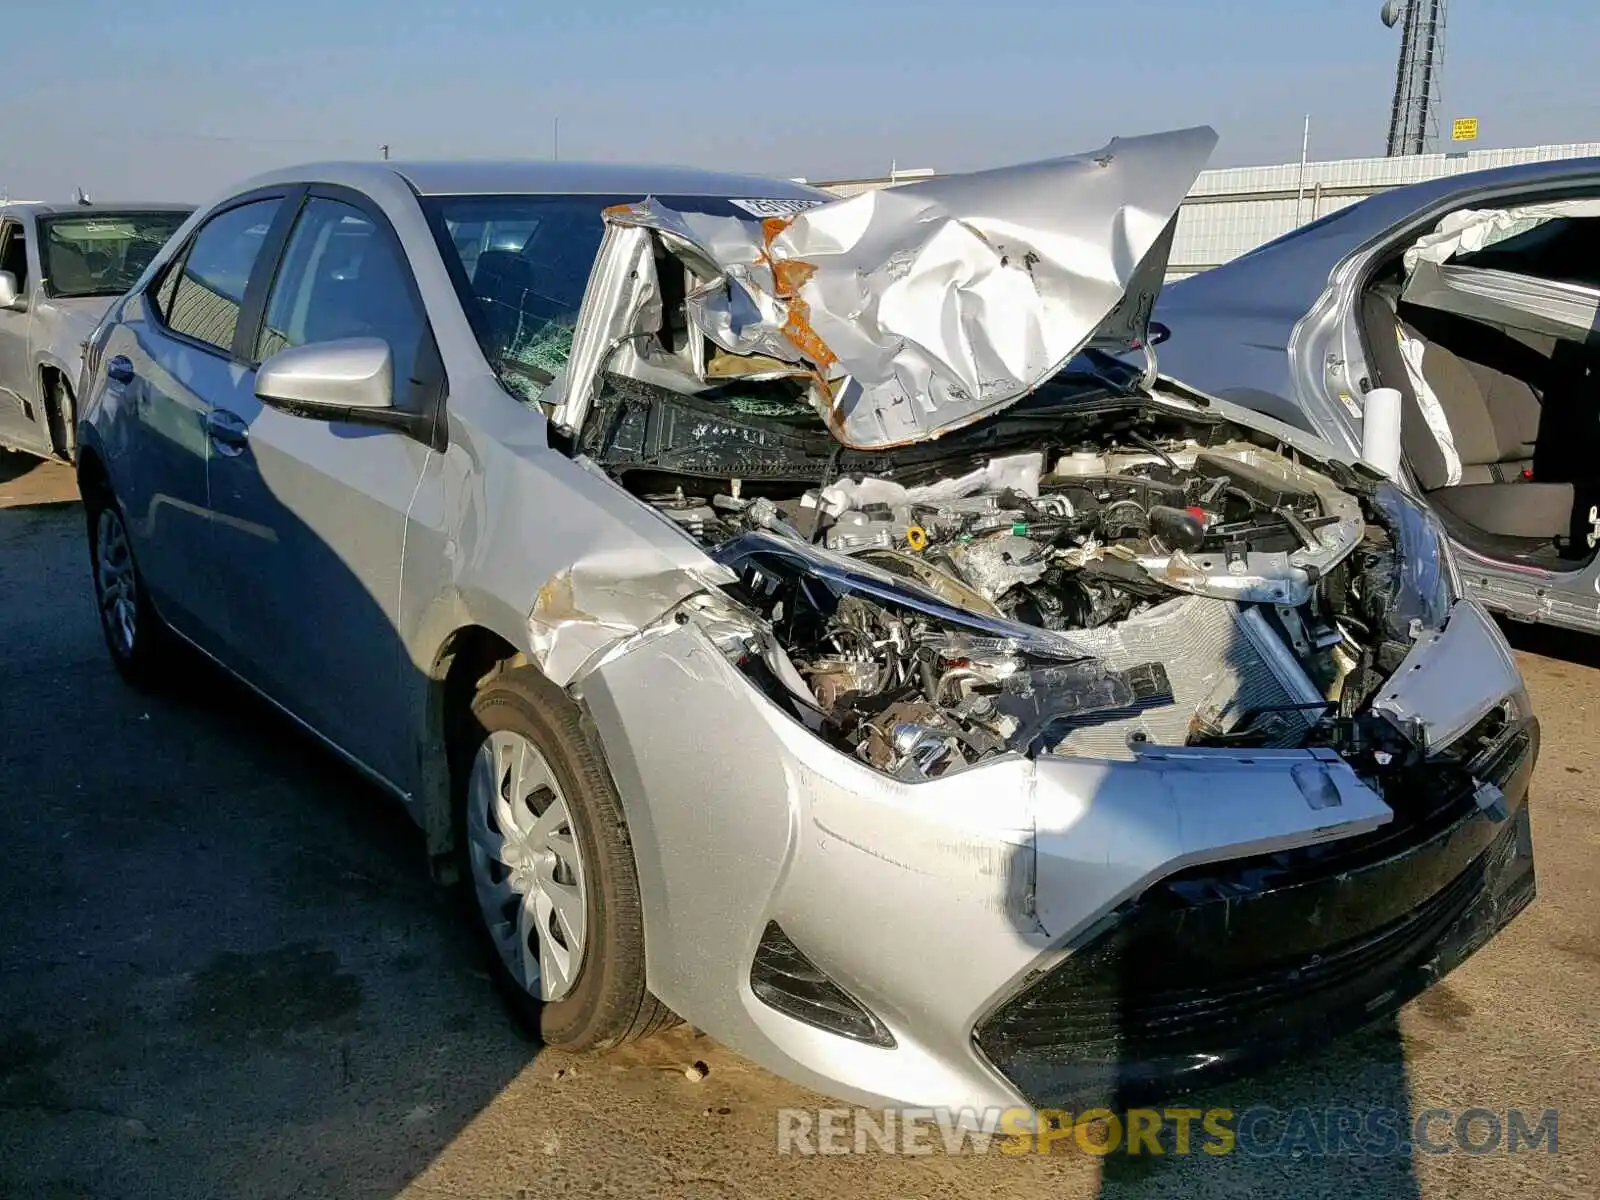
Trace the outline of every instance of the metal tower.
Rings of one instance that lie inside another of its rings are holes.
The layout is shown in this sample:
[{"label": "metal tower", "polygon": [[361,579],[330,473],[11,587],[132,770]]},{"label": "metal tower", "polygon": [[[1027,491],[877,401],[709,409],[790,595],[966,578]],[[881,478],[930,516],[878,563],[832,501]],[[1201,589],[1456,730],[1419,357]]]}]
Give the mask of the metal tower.
[{"label": "metal tower", "polygon": [[1443,63],[1447,0],[1387,0],[1380,16],[1386,26],[1402,25],[1402,41],[1397,66],[1386,153],[1390,156],[1424,153],[1439,134],[1440,81]]}]

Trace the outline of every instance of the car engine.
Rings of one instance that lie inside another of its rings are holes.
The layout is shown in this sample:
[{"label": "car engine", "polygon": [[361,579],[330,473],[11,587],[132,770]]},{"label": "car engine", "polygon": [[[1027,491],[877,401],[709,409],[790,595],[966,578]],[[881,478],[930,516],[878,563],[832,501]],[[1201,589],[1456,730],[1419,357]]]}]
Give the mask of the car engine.
[{"label": "car engine", "polygon": [[[1397,752],[1392,731],[1364,718],[1367,702],[1409,647],[1409,631],[1394,624],[1397,551],[1367,482],[1334,479],[1238,427],[1122,422],[1102,436],[1044,449],[949,458],[955,469],[903,472],[822,474],[809,486],[773,487],[782,465],[763,458],[766,479],[709,478],[710,472],[644,475],[641,497],[696,538],[739,576],[735,597],[772,629],[773,644],[745,663],[774,697],[840,748],[898,778],[932,778],[1005,752],[1129,759],[1163,746],[1300,746],[1323,743],[1385,763]],[[702,440],[696,467],[710,466]]]}]

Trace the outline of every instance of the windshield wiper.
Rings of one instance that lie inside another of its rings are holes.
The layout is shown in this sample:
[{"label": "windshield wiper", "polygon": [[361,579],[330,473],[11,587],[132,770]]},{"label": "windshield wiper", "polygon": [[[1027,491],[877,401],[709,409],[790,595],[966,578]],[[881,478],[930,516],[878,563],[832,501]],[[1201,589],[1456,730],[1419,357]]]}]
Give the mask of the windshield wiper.
[{"label": "windshield wiper", "polygon": [[502,357],[496,360],[498,368],[523,377],[541,386],[548,386],[555,378],[554,374],[537,367],[515,360]]}]

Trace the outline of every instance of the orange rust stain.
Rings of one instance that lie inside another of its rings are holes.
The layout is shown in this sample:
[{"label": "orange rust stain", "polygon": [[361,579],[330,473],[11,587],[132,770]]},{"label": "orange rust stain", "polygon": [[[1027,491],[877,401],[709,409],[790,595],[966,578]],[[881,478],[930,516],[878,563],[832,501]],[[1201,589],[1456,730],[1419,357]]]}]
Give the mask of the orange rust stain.
[{"label": "orange rust stain", "polygon": [[617,215],[628,214],[634,211],[636,206],[630,202],[626,202],[606,207],[602,211],[604,215]]},{"label": "orange rust stain", "polygon": [[788,300],[783,334],[815,364],[825,372],[837,362],[837,357],[812,327],[809,320],[809,305],[796,296]]},{"label": "orange rust stain", "polygon": [[802,287],[816,272],[815,265],[803,260],[789,259],[770,263],[777,295],[781,298],[788,299],[797,297]]}]

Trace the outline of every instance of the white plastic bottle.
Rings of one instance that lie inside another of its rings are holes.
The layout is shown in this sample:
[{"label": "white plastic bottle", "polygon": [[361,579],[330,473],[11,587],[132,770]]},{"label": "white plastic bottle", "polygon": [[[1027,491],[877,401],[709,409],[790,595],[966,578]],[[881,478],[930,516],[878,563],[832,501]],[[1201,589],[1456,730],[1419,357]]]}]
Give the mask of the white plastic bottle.
[{"label": "white plastic bottle", "polygon": [[1396,388],[1375,388],[1364,397],[1362,437],[1362,458],[1370,465],[1390,478],[1398,477],[1401,457],[1401,394]]}]

